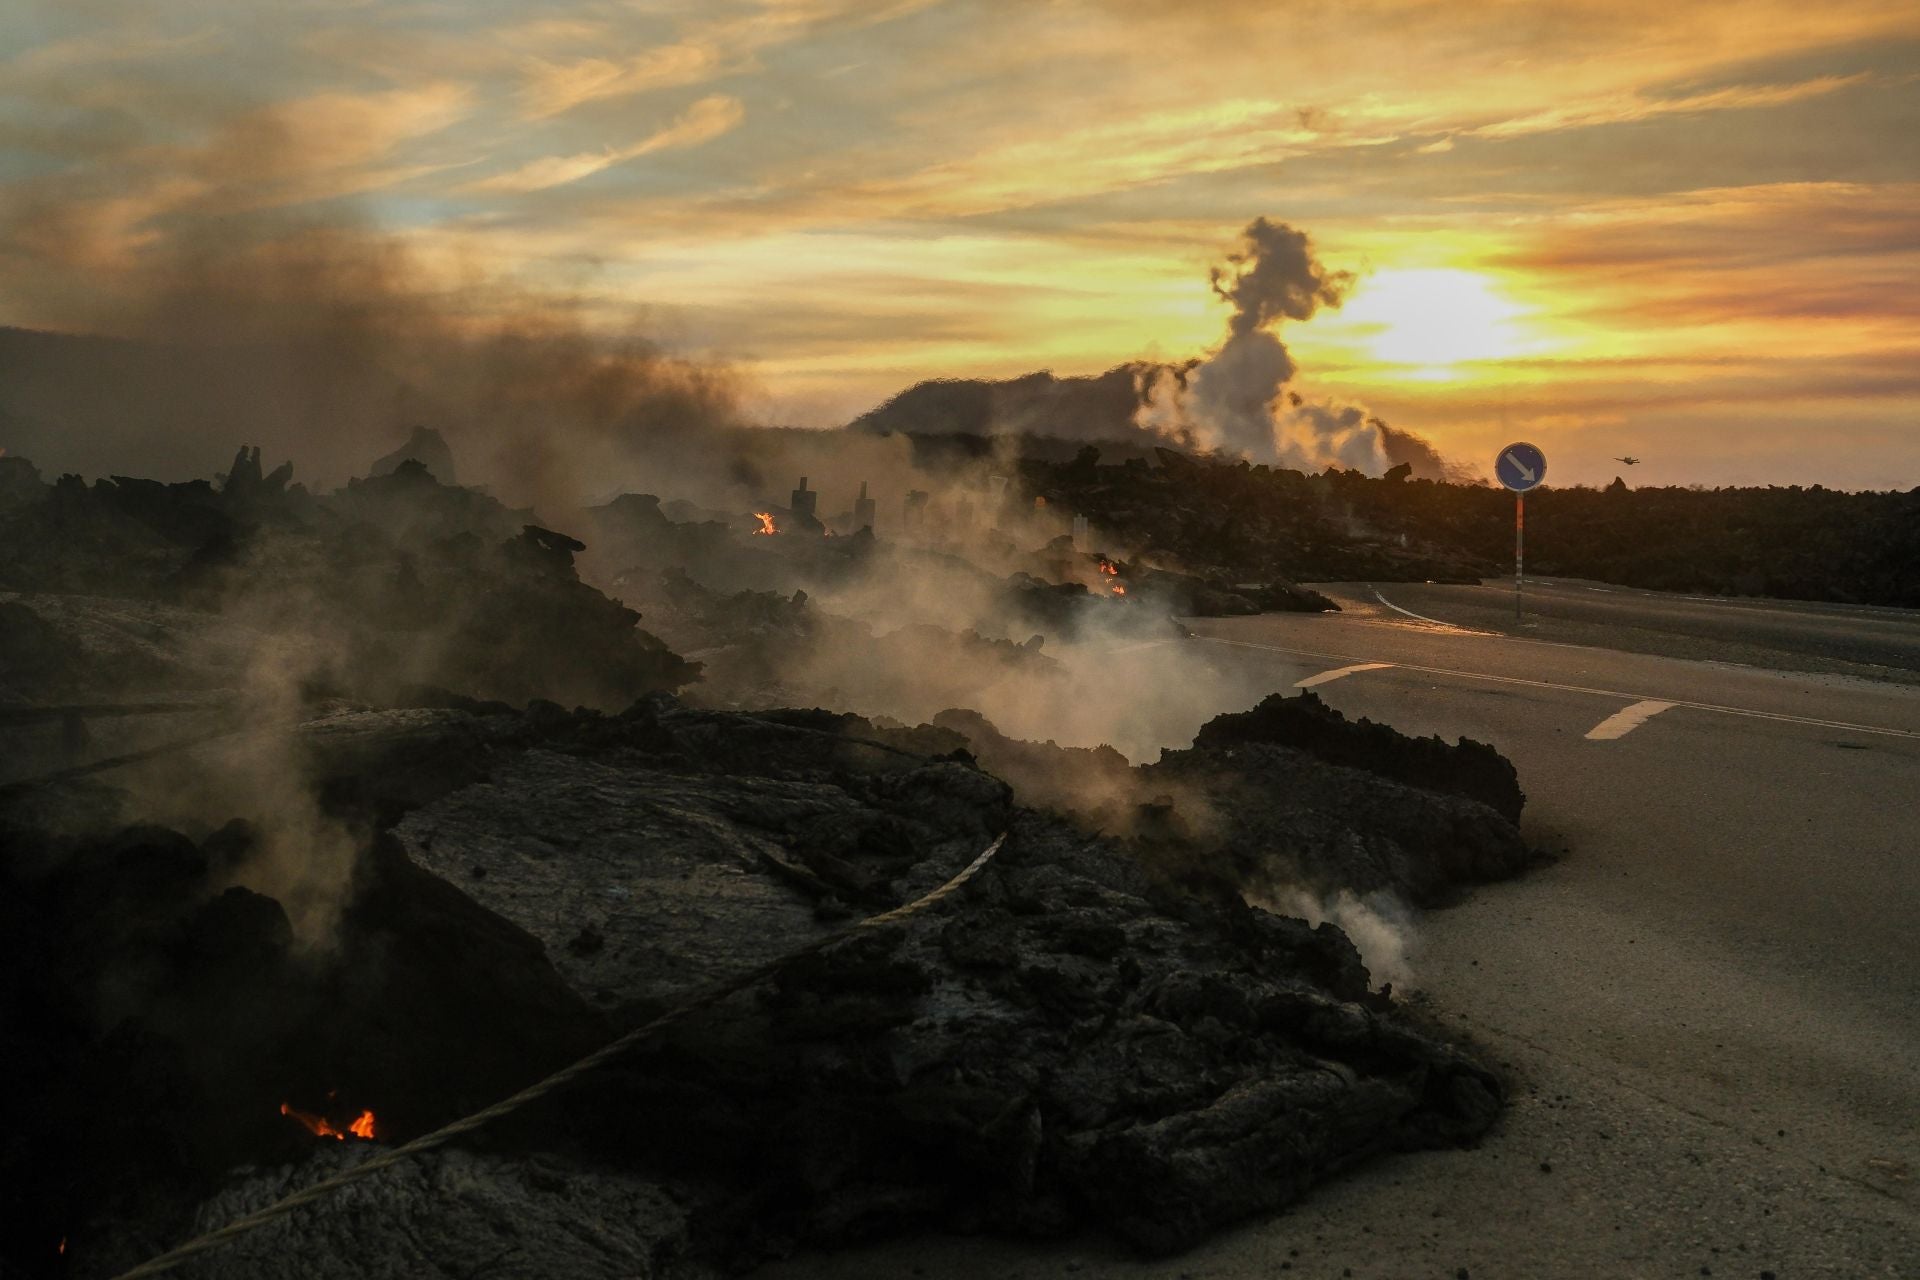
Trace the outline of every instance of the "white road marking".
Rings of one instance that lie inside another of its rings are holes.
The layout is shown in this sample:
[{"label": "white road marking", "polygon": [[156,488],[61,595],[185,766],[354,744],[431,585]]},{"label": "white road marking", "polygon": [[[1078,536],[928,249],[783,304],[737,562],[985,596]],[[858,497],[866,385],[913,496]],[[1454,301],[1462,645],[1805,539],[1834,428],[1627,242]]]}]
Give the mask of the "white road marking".
[{"label": "white road marking", "polygon": [[[1835,721],[1683,700],[1671,700],[1674,706],[1799,725],[1864,733],[1920,741],[1920,732],[1894,728]],[[1644,701],[1644,694],[1412,664],[1402,662],[1393,664],[1398,669],[1436,675],[1589,694],[1632,701]],[[1196,636],[1196,638],[1226,645],[1293,655],[1352,662],[1354,656],[1303,650],[1209,636]]]},{"label": "white road marking", "polygon": [[1659,713],[1672,707],[1672,702],[1648,699],[1637,702],[1602,721],[1585,735],[1588,740],[1612,740],[1621,738]]},{"label": "white road marking", "polygon": [[1395,604],[1385,599],[1378,589],[1369,584],[1369,589],[1378,601],[1387,607],[1406,616],[1442,626],[1453,627],[1454,625],[1416,613]]},{"label": "white road marking", "polygon": [[1354,664],[1325,671],[1297,682],[1294,687],[1300,689],[1312,688],[1360,672],[1391,667],[1391,663],[1370,662]]}]

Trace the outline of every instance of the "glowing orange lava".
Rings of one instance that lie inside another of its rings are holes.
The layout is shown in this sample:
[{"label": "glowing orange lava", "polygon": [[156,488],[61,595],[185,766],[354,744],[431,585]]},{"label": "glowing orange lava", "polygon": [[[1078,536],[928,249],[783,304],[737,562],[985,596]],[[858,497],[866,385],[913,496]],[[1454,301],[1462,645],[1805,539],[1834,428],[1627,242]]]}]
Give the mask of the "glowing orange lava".
[{"label": "glowing orange lava", "polygon": [[778,532],[773,515],[769,512],[755,512],[755,516],[761,523],[761,527],[753,532],[757,535],[773,535]]},{"label": "glowing orange lava", "polygon": [[350,1124],[345,1132],[337,1128],[325,1117],[302,1111],[282,1102],[280,1110],[282,1115],[290,1117],[317,1137],[325,1137],[344,1141],[350,1136],[363,1140],[374,1140],[376,1136],[374,1111],[366,1109]]}]

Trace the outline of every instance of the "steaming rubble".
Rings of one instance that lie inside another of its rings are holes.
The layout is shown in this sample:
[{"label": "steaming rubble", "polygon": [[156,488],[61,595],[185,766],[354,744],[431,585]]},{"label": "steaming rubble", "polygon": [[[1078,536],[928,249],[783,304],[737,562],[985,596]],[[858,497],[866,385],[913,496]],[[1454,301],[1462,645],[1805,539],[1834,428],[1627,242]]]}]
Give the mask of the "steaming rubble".
[{"label": "steaming rubble", "polygon": [[[187,1230],[195,1195],[231,1208],[311,1178],[300,1161],[215,1191],[230,1166],[292,1160],[303,1134],[278,1112],[287,1089],[363,1100],[397,1139],[425,1131],[564,1062],[712,980],[771,958],[940,883],[1003,829],[1013,834],[1004,865],[949,907],[831,947],[503,1126],[476,1157],[443,1157],[509,1210],[557,1179],[589,1205],[699,1205],[697,1229],[664,1212],[660,1251],[735,1263],[801,1242],[823,1246],[913,1224],[1048,1233],[1094,1220],[1151,1252],[1182,1248],[1216,1226],[1293,1199],[1318,1177],[1365,1152],[1470,1140],[1492,1121],[1501,1089],[1491,1073],[1409,1025],[1378,995],[1344,935],[1250,907],[1237,860],[1196,858],[1164,837],[1165,815],[1121,839],[1015,802],[1006,785],[969,762],[950,729],[891,730],[846,716],[700,712],[657,694],[618,716],[488,706],[335,714],[301,731],[300,746],[321,788],[378,825],[338,942],[322,957],[298,951],[273,900],[223,884],[250,854],[246,829],[226,827],[199,842],[149,828],[36,845],[40,870],[11,869],[12,945],[37,948],[52,964],[8,963],[58,988],[14,989],[16,1020],[62,1077],[9,1097],[11,1131],[108,1155],[95,1172],[180,1191],[144,1200],[136,1229],[73,1221],[79,1274],[105,1274]],[[261,1232],[200,1264],[206,1275],[327,1274],[327,1257],[351,1272],[372,1241],[396,1256],[458,1256],[462,1217],[431,1212],[430,1180],[410,1172]],[[113,1038],[98,1040],[99,981],[131,963],[143,985],[122,993]],[[1429,872],[1436,881],[1509,871],[1443,856]],[[1372,798],[1412,788],[1357,771],[1332,771]],[[583,1274],[619,1274],[625,1227]],[[1268,834],[1312,822],[1271,797]],[[142,1137],[171,1121],[200,1137],[186,1146]],[[1410,803],[1465,807],[1436,791]],[[247,1001],[272,1015],[234,1021]]]},{"label": "steaming rubble", "polygon": [[[768,978],[460,1144],[379,1175],[196,1261],[200,1276],[357,1275],[375,1254],[544,1275],[710,1275],[783,1251],[925,1226],[1051,1235],[1094,1224],[1151,1253],[1179,1250],[1229,1222],[1288,1203],[1343,1164],[1377,1153],[1473,1141],[1497,1116],[1503,1087],[1487,1067],[1423,1029],[1390,995],[1403,957],[1321,918],[1390,929],[1391,903],[1426,903],[1527,866],[1514,770],[1487,747],[1411,741],[1299,696],[1199,722],[1228,693],[1197,683],[1115,685],[1125,647],[1179,646],[1178,613],[1332,607],[1290,580],[1271,529],[1250,556],[1230,537],[1157,546],[1172,517],[1125,513],[1115,495],[1196,483],[1172,454],[1155,467],[1015,466],[890,498],[846,478],[730,509],[628,493],[553,518],[435,478],[418,433],[381,474],[317,495],[244,448],[220,485],[31,479],[0,498],[0,527],[30,550],[0,568],[0,716],[4,1014],[22,1068],[6,1097],[0,1179],[33,1189],[0,1218],[6,1265],[43,1268],[58,1236],[68,1275],[109,1275],[240,1213],[512,1093],[722,979],[799,952]],[[830,942],[838,929],[938,886],[1004,832],[1004,852],[975,882],[929,911]],[[1162,741],[1192,743],[1140,765],[1098,739],[1119,689]],[[1230,467],[1202,484],[1267,484]],[[100,733],[76,743],[56,715]]]},{"label": "steaming rubble", "polygon": [[1516,832],[1524,800],[1512,765],[1485,744],[1408,738],[1381,724],[1348,722],[1309,691],[1290,698],[1273,695],[1248,712],[1223,714],[1206,723],[1187,749],[1165,752],[1156,763],[1135,767],[1111,749],[1075,749],[1008,739],[976,713],[949,711],[935,718],[934,725],[958,734],[986,769],[1007,780],[1026,803],[1075,815],[1088,828],[1121,833],[1153,849],[1151,861],[1168,874],[1205,878],[1226,873],[1244,892],[1263,896],[1298,886],[1320,894],[1384,892],[1419,904],[1434,904],[1462,884],[1502,879],[1521,872],[1534,858]]}]

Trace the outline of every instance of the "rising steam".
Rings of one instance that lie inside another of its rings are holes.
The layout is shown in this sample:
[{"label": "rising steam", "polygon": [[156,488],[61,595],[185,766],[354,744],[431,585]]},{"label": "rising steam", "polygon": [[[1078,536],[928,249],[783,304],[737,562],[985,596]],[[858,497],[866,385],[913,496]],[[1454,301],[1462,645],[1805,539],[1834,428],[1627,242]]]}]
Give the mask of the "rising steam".
[{"label": "rising steam", "polygon": [[[419,422],[444,430],[462,482],[488,488],[507,504],[536,506],[542,523],[587,542],[578,572],[660,625],[663,569],[682,569],[719,594],[751,587],[786,601],[798,586],[814,600],[814,631],[770,653],[765,687],[728,690],[724,706],[825,705],[918,724],[956,705],[976,709],[1013,736],[1092,748],[1108,743],[1138,763],[1186,742],[1214,712],[1249,705],[1270,689],[1235,666],[1216,667],[1128,604],[1089,613],[1070,637],[1015,608],[1009,582],[1029,570],[1065,579],[1122,545],[1056,550],[1075,535],[1071,517],[1005,491],[1012,453],[921,466],[907,440],[852,432],[741,432],[733,370],[670,353],[635,332],[609,337],[554,304],[483,278],[450,290],[392,238],[340,225],[242,234],[158,251],[137,273],[119,328],[132,341],[102,357],[88,397],[59,381],[59,402],[14,415],[49,425],[8,442],[59,470],[207,477],[245,440],[320,489],[366,472]],[[1289,394],[1296,367],[1274,329],[1340,303],[1351,277],[1320,265],[1304,232],[1259,218],[1210,283],[1231,310],[1224,343],[1206,359],[1181,369],[1158,367],[1136,421],[1186,442],[1291,466],[1385,469],[1384,426],[1357,409]],[[321,809],[297,752],[255,752],[222,762],[213,786],[170,785],[155,802],[172,821],[250,813],[260,830],[259,887],[288,902],[303,936],[325,938],[349,886],[361,834],[340,829]],[[259,725],[284,725],[311,711],[304,690],[328,685],[356,636],[325,624],[337,601],[290,586],[303,544],[267,534],[246,551],[244,581],[272,585],[207,600],[223,631],[244,631],[253,661],[227,673],[228,686]],[[878,548],[847,557],[785,556],[747,531],[694,555],[701,525],[782,509],[794,479],[810,475],[830,517],[867,485],[884,500]],[[628,549],[593,514],[622,491],[711,508]],[[431,614],[450,614],[410,568],[390,593]],[[390,530],[396,549],[428,566],[443,552],[416,531]],[[909,540],[896,511],[915,492],[936,516]],[[445,628],[424,624],[407,634],[405,653],[438,654]],[[1098,403],[1128,411],[1127,378],[1103,380]],[[706,643],[740,648],[755,640],[752,619]],[[719,655],[680,650],[718,671]]]},{"label": "rising steam", "polygon": [[1386,984],[1405,994],[1412,987],[1414,975],[1411,963],[1415,937],[1411,911],[1396,895],[1384,890],[1360,896],[1344,888],[1324,897],[1298,887],[1283,887],[1265,895],[1249,895],[1250,903],[1279,914],[1298,917],[1313,925],[1331,921],[1354,943],[1376,989]]},{"label": "rising steam", "polygon": [[1311,471],[1333,465],[1378,474],[1387,466],[1377,430],[1362,407],[1312,403],[1284,392],[1298,370],[1285,345],[1273,331],[1283,320],[1306,321],[1321,307],[1339,307],[1353,281],[1350,273],[1330,270],[1317,260],[1305,232],[1261,217],[1242,232],[1242,247],[1210,273],[1213,292],[1232,306],[1225,342],[1203,361],[1181,368],[1161,367],[1140,380],[1141,405],[1135,424],[1173,439],[1267,463]]}]

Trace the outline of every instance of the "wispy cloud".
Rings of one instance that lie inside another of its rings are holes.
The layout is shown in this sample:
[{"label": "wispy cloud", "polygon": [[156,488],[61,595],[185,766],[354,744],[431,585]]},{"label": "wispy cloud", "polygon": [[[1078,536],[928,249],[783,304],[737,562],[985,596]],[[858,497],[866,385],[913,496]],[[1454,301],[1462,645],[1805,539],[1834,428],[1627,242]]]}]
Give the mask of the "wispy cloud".
[{"label": "wispy cloud", "polygon": [[1560,105],[1468,130],[1472,135],[1494,139],[1647,120],[1665,116],[1774,107],[1799,102],[1869,83],[1873,78],[1869,72],[1846,75],[1827,75],[1792,84],[1734,85],[1672,97],[1652,96],[1639,92],[1613,94],[1592,100]]},{"label": "wispy cloud", "polygon": [[1041,130],[980,153],[930,165],[904,177],[864,184],[847,193],[856,201],[874,201],[887,216],[967,216],[1156,182],[1167,178],[1277,162],[1320,141],[1316,131],[1303,125],[1298,111],[1289,104],[1256,100],[1236,100],[1059,130]]},{"label": "wispy cloud", "polygon": [[626,58],[587,57],[567,59],[540,59],[529,64],[521,96],[529,116],[537,120],[554,116],[589,102],[699,84],[713,78],[727,63],[727,52],[712,42],[690,40],[653,48]]},{"label": "wispy cloud", "polygon": [[[589,55],[548,55],[528,60],[519,94],[525,113],[532,119],[547,119],[591,103],[707,83],[723,75],[754,71],[756,56],[805,37],[831,25],[872,26],[928,6],[935,0],[892,0],[891,4],[862,0],[759,0],[743,7],[717,4],[701,20],[687,24],[671,41],[648,44],[631,53],[617,54],[597,51]],[[545,32],[563,29],[549,20]]]},{"label": "wispy cloud", "polygon": [[700,99],[672,123],[641,141],[627,146],[564,156],[545,156],[529,162],[509,172],[470,183],[464,190],[479,192],[534,192],[569,184],[622,163],[656,152],[694,148],[732,131],[745,119],[745,106],[735,97],[715,95]]},{"label": "wispy cloud", "polygon": [[8,73],[23,78],[50,78],[79,71],[99,71],[107,67],[125,66],[178,55],[218,44],[217,30],[210,26],[204,26],[178,33],[161,33],[145,30],[110,29],[62,39],[28,49],[6,66]]}]

